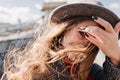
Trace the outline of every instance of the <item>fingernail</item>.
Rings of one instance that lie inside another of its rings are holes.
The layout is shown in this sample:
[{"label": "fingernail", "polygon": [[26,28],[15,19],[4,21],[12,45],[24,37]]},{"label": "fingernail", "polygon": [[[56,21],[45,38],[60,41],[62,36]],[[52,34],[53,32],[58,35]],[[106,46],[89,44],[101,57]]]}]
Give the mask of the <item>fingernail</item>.
[{"label": "fingernail", "polygon": [[78,28],[81,30],[85,30],[87,26],[83,26]]},{"label": "fingernail", "polygon": [[97,20],[99,18],[96,16],[92,16],[92,20],[93,19]]},{"label": "fingernail", "polygon": [[86,33],[83,34],[87,37],[88,37],[90,36]]}]

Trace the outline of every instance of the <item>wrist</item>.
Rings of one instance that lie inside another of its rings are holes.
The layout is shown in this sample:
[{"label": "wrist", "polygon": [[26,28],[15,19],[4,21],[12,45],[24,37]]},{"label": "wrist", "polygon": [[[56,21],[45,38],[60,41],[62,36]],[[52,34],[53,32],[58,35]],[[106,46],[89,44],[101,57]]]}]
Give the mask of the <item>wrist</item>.
[{"label": "wrist", "polygon": [[113,64],[117,67],[120,66],[120,61],[118,60],[110,59]]},{"label": "wrist", "polygon": [[113,64],[113,65],[118,66],[120,66],[120,47],[119,47],[114,50],[115,51],[109,54],[112,54],[108,56],[110,60]]},{"label": "wrist", "polygon": [[113,57],[110,58],[111,62],[116,66],[120,66],[120,53],[118,53],[118,54],[113,56]]}]

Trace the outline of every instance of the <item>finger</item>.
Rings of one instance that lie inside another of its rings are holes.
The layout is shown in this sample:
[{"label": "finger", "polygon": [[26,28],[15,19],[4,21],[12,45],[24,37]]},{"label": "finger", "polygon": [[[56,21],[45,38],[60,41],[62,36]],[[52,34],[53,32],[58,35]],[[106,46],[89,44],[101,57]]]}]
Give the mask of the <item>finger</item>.
[{"label": "finger", "polygon": [[104,39],[106,32],[102,29],[97,26],[87,26],[89,27],[85,27],[84,30],[81,26],[79,29],[79,31],[85,32],[99,39],[100,40],[104,40]]},{"label": "finger", "polygon": [[113,32],[114,31],[112,25],[108,22],[105,20],[99,17],[93,16],[92,17],[94,20],[96,22],[105,28],[105,30],[109,32]]},{"label": "finger", "polygon": [[100,41],[96,38],[89,34],[86,36],[85,35],[86,39],[87,39],[92,43],[99,47],[100,47]]},{"label": "finger", "polygon": [[114,29],[117,34],[119,34],[120,30],[120,22],[118,22],[115,26],[115,28]]}]

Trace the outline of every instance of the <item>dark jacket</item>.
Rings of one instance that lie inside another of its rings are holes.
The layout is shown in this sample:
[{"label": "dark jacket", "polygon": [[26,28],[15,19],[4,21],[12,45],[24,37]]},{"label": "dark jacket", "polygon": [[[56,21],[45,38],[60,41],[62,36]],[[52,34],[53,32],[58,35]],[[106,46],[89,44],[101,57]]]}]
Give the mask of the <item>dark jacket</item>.
[{"label": "dark jacket", "polygon": [[[113,65],[111,61],[110,62],[109,58],[106,57],[106,59],[104,63],[103,64],[103,68],[97,64],[96,63],[94,64],[93,65],[91,69],[89,74],[93,79],[94,80],[120,80],[120,68],[117,67]],[[67,75],[69,75],[68,71],[65,69],[65,66],[63,62],[62,61],[59,61],[55,62],[53,65],[52,63],[52,67],[56,70],[51,69],[50,72],[52,74],[52,78],[55,80],[73,80],[68,76],[64,76]],[[66,74],[64,75],[60,75],[61,73],[64,74]],[[45,80],[49,80],[51,79],[47,79]]]}]

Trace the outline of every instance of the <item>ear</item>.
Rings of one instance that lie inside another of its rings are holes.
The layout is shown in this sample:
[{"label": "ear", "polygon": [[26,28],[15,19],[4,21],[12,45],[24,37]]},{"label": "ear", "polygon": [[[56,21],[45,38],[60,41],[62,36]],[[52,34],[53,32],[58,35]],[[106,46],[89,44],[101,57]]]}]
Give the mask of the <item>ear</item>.
[{"label": "ear", "polygon": [[119,34],[120,30],[120,22],[118,22],[115,27],[114,29],[117,34]]}]

